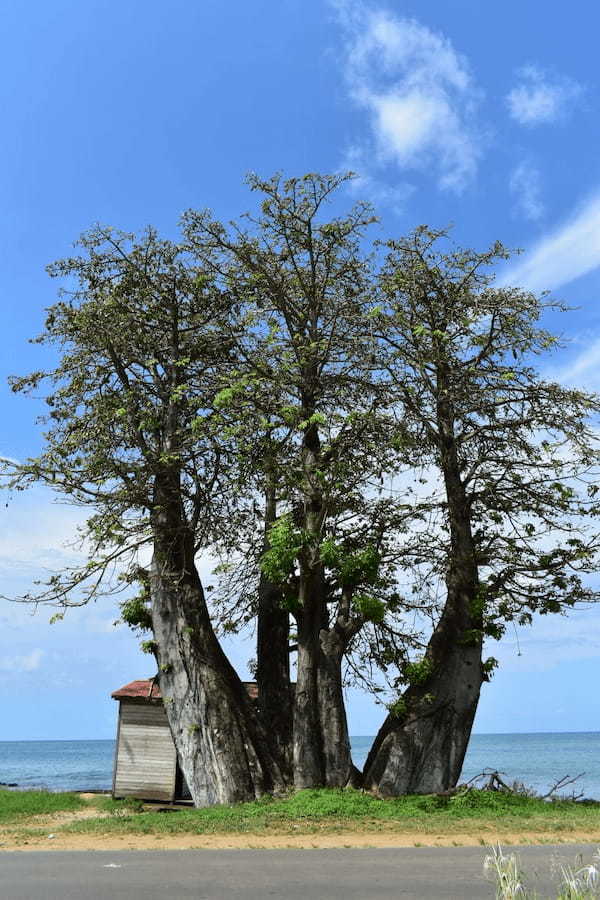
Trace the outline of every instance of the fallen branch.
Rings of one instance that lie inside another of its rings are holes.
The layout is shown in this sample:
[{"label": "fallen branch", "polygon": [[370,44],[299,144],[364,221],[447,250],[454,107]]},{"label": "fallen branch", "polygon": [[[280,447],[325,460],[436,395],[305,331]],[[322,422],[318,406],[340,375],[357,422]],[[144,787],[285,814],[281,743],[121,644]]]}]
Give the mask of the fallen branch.
[{"label": "fallen branch", "polygon": [[[578,776],[571,777],[568,775],[564,776],[556,782],[548,792],[540,797],[540,799],[547,799],[551,797],[568,785],[573,783],[584,776],[586,774],[581,772]],[[574,794],[572,799],[579,799],[584,795],[581,793],[576,796]]]},{"label": "fallen branch", "polygon": [[487,779],[487,783],[478,789],[494,791],[504,790],[511,793],[516,792],[499,776],[507,774],[496,770],[485,770],[482,772],[475,776],[463,785],[460,787],[467,788],[481,779]]},{"label": "fallen branch", "polygon": [[[506,783],[501,776],[506,777],[506,773],[495,770],[487,769],[474,776],[467,782],[459,786],[458,790],[464,790],[469,788],[485,778],[485,783],[477,789],[491,791],[502,791],[515,794],[527,793],[531,796],[536,796],[534,792],[529,790],[519,782],[515,781],[512,786]],[[555,797],[559,791],[583,777],[586,773],[582,773],[573,777],[566,775],[556,781],[547,793],[543,795],[537,795],[538,799],[545,800]],[[569,799],[576,801],[583,797],[583,792],[578,794],[574,793]]]}]

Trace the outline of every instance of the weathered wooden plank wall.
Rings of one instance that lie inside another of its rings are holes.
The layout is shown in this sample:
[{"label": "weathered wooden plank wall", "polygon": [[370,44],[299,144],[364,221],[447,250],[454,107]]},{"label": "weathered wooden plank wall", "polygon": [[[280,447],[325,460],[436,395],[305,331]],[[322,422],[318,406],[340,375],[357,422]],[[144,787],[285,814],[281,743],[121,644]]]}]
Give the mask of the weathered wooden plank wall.
[{"label": "weathered wooden plank wall", "polygon": [[114,797],[136,796],[146,799],[170,801],[174,799],[177,760],[175,749],[163,704],[143,704],[121,700],[119,715],[119,739],[115,766]]}]

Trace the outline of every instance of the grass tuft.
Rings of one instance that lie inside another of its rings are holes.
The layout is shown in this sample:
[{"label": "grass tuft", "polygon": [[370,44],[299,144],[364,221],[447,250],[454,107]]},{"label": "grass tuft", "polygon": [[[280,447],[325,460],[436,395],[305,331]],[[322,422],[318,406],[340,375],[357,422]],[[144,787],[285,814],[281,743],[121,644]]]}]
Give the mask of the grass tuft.
[{"label": "grass tuft", "polygon": [[32,816],[50,815],[57,812],[77,810],[86,806],[85,802],[76,793],[54,793],[46,791],[16,791],[0,789],[0,823],[5,824],[22,821]]}]

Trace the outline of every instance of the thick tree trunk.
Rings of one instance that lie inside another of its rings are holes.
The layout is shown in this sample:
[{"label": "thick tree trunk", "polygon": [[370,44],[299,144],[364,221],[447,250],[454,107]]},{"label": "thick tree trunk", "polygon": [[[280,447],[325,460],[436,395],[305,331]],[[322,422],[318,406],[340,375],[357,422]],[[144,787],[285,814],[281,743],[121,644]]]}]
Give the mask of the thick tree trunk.
[{"label": "thick tree trunk", "polygon": [[329,631],[322,630],[320,634],[320,655],[317,681],[319,712],[322,737],[324,768],[324,784],[329,787],[343,787],[349,784],[357,785],[360,780],[360,775],[354,766],[352,760],[342,682],[342,665],[345,643],[335,630]]},{"label": "thick tree trunk", "polygon": [[298,642],[296,686],[294,696],[293,741],[293,760],[294,784],[297,789],[323,786],[325,782],[325,773],[322,732],[319,710],[318,673],[320,653],[319,633],[322,619],[321,592],[317,587],[314,579],[301,579],[299,594],[299,603],[301,611],[298,621]]},{"label": "thick tree trunk", "polygon": [[[297,617],[298,637],[297,677],[294,704],[293,764],[296,789],[325,786],[344,786],[354,779],[342,687],[341,664],[345,646],[341,633],[331,630],[327,608],[324,570],[319,549],[326,510],[322,495],[320,478],[321,450],[317,425],[311,424],[304,431],[302,454],[304,489],[303,529],[310,538],[300,560],[298,600],[299,611]],[[309,394],[303,398],[303,418],[309,422],[315,411],[314,400]],[[306,380],[309,384],[316,377],[313,372]]]},{"label": "thick tree trunk", "polygon": [[388,795],[440,792],[452,789],[459,778],[470,735],[482,685],[483,603],[480,594],[475,547],[472,533],[470,505],[462,481],[455,437],[453,409],[447,398],[446,373],[440,369],[437,414],[440,459],[446,492],[450,541],[447,578],[447,599],[442,616],[430,640],[422,667],[403,695],[398,709],[386,719],[369,754],[364,771],[364,786]]},{"label": "thick tree trunk", "polygon": [[411,686],[404,692],[398,712],[388,715],[372,747],[364,768],[364,787],[393,797],[404,794],[435,793],[452,789],[459,778],[468,744],[482,684],[481,637],[470,638],[468,643],[461,643],[460,615],[454,611],[448,614],[431,640],[426,659],[431,663],[431,673],[422,684]]},{"label": "thick tree trunk", "polygon": [[340,787],[357,783],[358,773],[352,762],[350,744],[342,685],[341,667],[343,650],[333,632],[323,629],[305,635],[300,628],[294,711],[294,783],[297,789],[313,787]]},{"label": "thick tree trunk", "polygon": [[285,779],[277,757],[271,748],[244,686],[223,653],[210,624],[201,585],[196,573],[164,574],[155,562],[151,578],[152,616],[161,691],[181,767],[196,806],[245,801],[285,788]]},{"label": "thick tree trunk", "polygon": [[161,692],[181,767],[196,806],[252,800],[264,794],[283,790],[286,786],[283,768],[243,684],[222,650],[212,627],[201,582],[194,563],[193,536],[188,530],[178,497],[178,474],[169,471],[162,482],[157,478],[155,483],[154,552],[150,581],[152,621]]},{"label": "thick tree trunk", "polygon": [[347,641],[341,631],[326,626],[323,598],[322,572],[317,574],[300,587],[301,612],[299,617],[297,675],[294,708],[294,783],[297,789],[322,786],[339,787],[357,783],[358,773],[352,762],[342,683],[342,660]]},{"label": "thick tree trunk", "polygon": [[[300,572],[298,582],[298,608],[297,619],[298,641],[296,685],[294,699],[293,738],[293,760],[294,782],[297,789],[323,786],[325,782],[325,770],[323,740],[319,710],[318,672],[320,657],[320,631],[327,619],[324,587],[324,575],[319,548],[324,512],[321,484],[316,474],[320,460],[320,441],[317,425],[311,424],[304,429],[302,450],[303,494],[302,528],[308,538],[300,558]],[[304,421],[309,422],[315,411],[314,398],[309,390],[303,398],[302,413]],[[304,374],[304,385],[309,386],[316,382],[316,374],[310,366]]]},{"label": "thick tree trunk", "polygon": [[[257,667],[258,707],[263,725],[274,743],[285,766],[287,777],[292,778],[292,739],[293,705],[290,678],[289,629],[289,613],[283,606],[282,590],[265,576],[261,575],[258,590],[257,645]],[[276,506],[274,488],[268,484],[266,495],[265,516],[265,549],[269,549],[267,535],[269,527],[276,519]]]},{"label": "thick tree trunk", "polygon": [[257,665],[258,709],[264,726],[278,750],[280,756],[291,776],[293,703],[290,679],[289,642],[289,613],[280,607],[281,591],[262,577],[259,588],[259,603],[257,633]]}]

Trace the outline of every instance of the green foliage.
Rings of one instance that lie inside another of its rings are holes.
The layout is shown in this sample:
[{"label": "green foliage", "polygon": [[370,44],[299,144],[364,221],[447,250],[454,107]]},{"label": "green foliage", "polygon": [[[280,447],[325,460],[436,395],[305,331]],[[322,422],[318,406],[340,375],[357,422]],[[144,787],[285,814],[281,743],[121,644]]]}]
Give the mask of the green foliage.
[{"label": "green foliage", "polygon": [[369,595],[359,593],[352,596],[352,604],[357,611],[366,621],[380,624],[385,619],[385,606],[383,602],[377,598]]},{"label": "green foliage", "polygon": [[489,618],[484,625],[483,633],[487,636],[492,638],[499,641],[505,632],[505,624],[496,620]]},{"label": "green foliage", "polygon": [[147,592],[143,591],[142,592],[120,604],[120,609],[121,619],[131,627],[146,631],[152,629],[152,624],[151,613],[148,604],[149,598]]},{"label": "green foliage", "polygon": [[465,629],[462,633],[460,640],[460,644],[463,646],[477,646],[481,641],[483,633],[481,629],[471,628],[473,629]]},{"label": "green foliage", "polygon": [[343,550],[332,538],[328,538],[320,544],[320,557],[325,566],[334,570],[339,568],[343,557]]},{"label": "green foliage", "polygon": [[252,382],[251,378],[247,377],[243,377],[229,386],[220,390],[215,397],[213,402],[215,409],[223,409],[231,405],[238,398],[244,395],[248,387]]},{"label": "green foliage", "polygon": [[500,791],[483,790],[470,788],[459,791],[450,797],[449,806],[453,812],[458,814],[471,811],[485,812],[490,811],[497,812],[509,810],[527,810],[535,807],[530,798],[523,794]]},{"label": "green foliage", "polygon": [[270,528],[268,534],[268,549],[263,553],[260,563],[261,570],[273,583],[284,583],[293,572],[300,551],[303,545],[302,534],[294,525],[291,515],[287,514],[280,517]]},{"label": "green foliage", "polygon": [[301,406],[294,406],[288,405],[281,407],[278,411],[279,415],[284,422],[289,425],[295,425],[301,420],[302,414],[302,410]]},{"label": "green foliage", "polygon": [[140,643],[140,648],[143,653],[156,655],[158,648],[158,643],[154,640],[145,640]]},{"label": "green foliage", "polygon": [[326,566],[335,572],[340,584],[345,587],[353,587],[360,584],[365,585],[373,584],[377,581],[381,559],[380,553],[375,546],[369,545],[357,552],[346,551],[343,546],[337,543],[331,538],[327,538],[320,545],[320,558]]},{"label": "green foliage", "polygon": [[[460,640],[478,641],[480,627],[487,636],[500,638],[506,621],[530,622],[531,612],[556,612],[584,597],[597,598],[581,577],[600,548],[597,534],[587,527],[586,516],[594,514],[593,505],[577,486],[577,472],[587,475],[589,464],[597,465],[592,424],[600,409],[598,397],[545,381],[531,365],[532,357],[557,346],[557,339],[538,325],[548,308],[560,306],[516,287],[508,291],[494,289],[494,266],[510,255],[498,242],[482,252],[454,247],[447,232],[422,226],[402,239],[388,242],[389,255],[378,280],[386,316],[377,320],[381,341],[390,343],[389,367],[398,401],[404,403],[405,424],[419,433],[422,463],[437,469],[448,490],[438,522],[449,534],[453,528],[449,507],[472,527],[475,549],[475,571],[468,576],[472,582],[485,570],[486,580],[469,602],[474,628]],[[464,570],[469,552],[454,535],[448,545],[435,548],[439,570]],[[554,544],[552,551],[542,550],[542,545]]]},{"label": "green foliage", "polygon": [[499,661],[495,657],[491,656],[482,662],[482,667],[483,677],[485,681],[490,681],[493,676],[494,672],[499,665]]},{"label": "green foliage", "polygon": [[409,684],[417,686],[425,684],[433,672],[433,666],[431,661],[427,656],[419,660],[405,663],[403,667],[403,676]]},{"label": "green foliage", "polygon": [[327,424],[327,417],[323,413],[319,412],[315,412],[309,417],[301,421],[300,422],[298,427],[302,430],[305,430],[311,426],[321,425],[323,426]]},{"label": "green foliage", "polygon": [[477,593],[470,600],[469,604],[471,617],[476,621],[481,620],[484,614],[486,606],[487,591],[487,587],[484,583],[480,583],[477,588]]},{"label": "green foliage", "polygon": [[373,546],[367,546],[363,550],[345,557],[341,560],[339,572],[341,581],[343,585],[366,584],[373,584],[377,578],[381,558],[378,550]]},{"label": "green foliage", "polygon": [[403,697],[398,697],[397,699],[385,705],[391,715],[396,718],[400,719],[406,714],[407,710],[407,703]]}]

